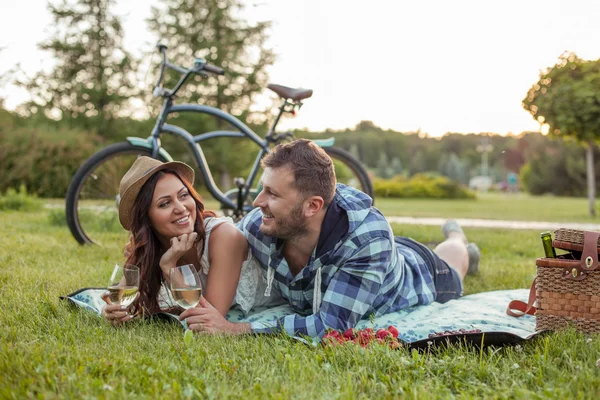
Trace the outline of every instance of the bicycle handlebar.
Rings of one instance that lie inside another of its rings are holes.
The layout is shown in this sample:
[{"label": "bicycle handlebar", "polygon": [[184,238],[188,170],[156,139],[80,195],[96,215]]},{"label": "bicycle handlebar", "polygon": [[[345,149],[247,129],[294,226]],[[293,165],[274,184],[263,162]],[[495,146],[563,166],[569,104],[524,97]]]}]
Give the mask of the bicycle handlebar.
[{"label": "bicycle handlebar", "polygon": [[161,65],[161,79],[165,67],[173,70],[181,74],[185,74],[190,72],[203,74],[199,72],[204,71],[217,75],[224,75],[225,71],[221,68],[217,66],[207,63],[204,59],[200,58],[195,59],[195,68],[187,69],[171,63],[167,59],[166,51],[169,47],[160,43],[156,46],[161,54],[163,59]]},{"label": "bicycle handlebar", "polygon": [[207,71],[208,72],[218,75],[224,75],[225,71],[221,68],[211,64],[206,64],[205,63],[203,69]]}]

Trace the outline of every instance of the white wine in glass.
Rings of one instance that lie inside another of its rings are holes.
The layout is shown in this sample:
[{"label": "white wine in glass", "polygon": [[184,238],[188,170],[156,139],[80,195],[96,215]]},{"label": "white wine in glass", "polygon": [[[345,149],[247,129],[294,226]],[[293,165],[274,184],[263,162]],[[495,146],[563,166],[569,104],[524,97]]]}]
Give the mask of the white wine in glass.
[{"label": "white wine in glass", "polygon": [[125,306],[129,306],[135,299],[138,292],[139,282],[139,269],[137,266],[129,265],[125,265],[125,267],[121,267],[116,264],[111,276],[107,290],[109,293],[109,299],[114,304]]},{"label": "white wine in glass", "polygon": [[181,265],[170,270],[170,283],[171,289],[175,302],[184,309],[187,309],[196,307],[200,300],[202,293],[202,288],[199,276],[193,264]]}]

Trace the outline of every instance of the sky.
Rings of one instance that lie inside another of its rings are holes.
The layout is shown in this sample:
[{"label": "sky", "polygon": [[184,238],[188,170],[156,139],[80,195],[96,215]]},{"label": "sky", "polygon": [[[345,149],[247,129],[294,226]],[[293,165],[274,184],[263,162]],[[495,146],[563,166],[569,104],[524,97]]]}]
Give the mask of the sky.
[{"label": "sky", "polygon": [[[282,123],[281,128],[340,129],[355,126],[360,120],[369,120],[383,128],[406,132],[419,130],[432,136],[440,136],[447,132],[471,133],[488,132],[503,134],[539,129],[539,124],[522,107],[521,102],[530,87],[537,82],[541,70],[554,65],[563,51],[573,51],[585,59],[600,59],[600,1],[592,0],[410,0],[242,0],[248,5],[244,15],[250,21],[273,20],[268,44],[277,54],[276,62],[269,68],[270,82],[293,87],[312,88],[314,92],[297,116]],[[48,37],[51,19],[44,0],[11,1],[0,0],[0,49],[0,74],[19,64],[29,74],[52,65],[49,55],[37,49],[37,43]],[[117,0],[116,13],[124,18],[126,49],[137,55],[147,53],[157,40],[147,30],[145,21],[157,0]],[[12,87],[3,87],[0,91],[7,107],[11,108],[28,99],[26,91]],[[266,104],[269,95],[265,93],[258,101]]]}]

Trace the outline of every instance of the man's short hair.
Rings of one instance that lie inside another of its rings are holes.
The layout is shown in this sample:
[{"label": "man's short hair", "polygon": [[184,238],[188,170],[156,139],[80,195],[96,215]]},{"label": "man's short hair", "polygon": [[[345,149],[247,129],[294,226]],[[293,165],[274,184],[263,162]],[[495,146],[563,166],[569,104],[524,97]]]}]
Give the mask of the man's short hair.
[{"label": "man's short hair", "polygon": [[283,167],[290,168],[294,175],[294,186],[302,195],[305,198],[316,195],[322,197],[324,201],[324,206],[328,206],[331,202],[335,194],[336,183],[336,179],[333,161],[323,149],[310,140],[304,139],[298,139],[288,143],[277,145],[262,161],[263,168],[271,168],[275,169]]}]

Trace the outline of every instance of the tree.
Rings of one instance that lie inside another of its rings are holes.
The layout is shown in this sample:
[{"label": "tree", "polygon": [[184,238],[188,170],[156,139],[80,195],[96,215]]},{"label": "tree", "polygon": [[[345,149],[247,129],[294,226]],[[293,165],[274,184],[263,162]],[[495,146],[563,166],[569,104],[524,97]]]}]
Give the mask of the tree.
[{"label": "tree", "polygon": [[462,183],[468,183],[468,175],[467,168],[457,155],[453,152],[448,155],[449,156],[444,157],[439,169],[442,174],[455,181]]},{"label": "tree", "polygon": [[426,161],[425,154],[422,149],[418,149],[414,155],[410,160],[409,165],[410,174],[412,175],[423,172],[427,171],[428,167]]},{"label": "tree", "polygon": [[592,61],[581,60],[575,53],[564,52],[560,57],[556,65],[541,72],[539,81],[530,88],[523,102],[524,108],[528,111],[542,124],[548,124],[550,134],[572,137],[586,145],[586,168],[589,209],[590,215],[595,215],[595,191],[594,152],[595,143],[600,136],[600,60]]},{"label": "tree", "polygon": [[152,7],[152,17],[148,20],[150,29],[158,35],[162,42],[169,45],[168,57],[177,65],[192,66],[195,57],[205,58],[208,62],[224,68],[226,74],[218,78],[212,76],[200,83],[198,79],[187,84],[180,92],[182,97],[197,101],[201,98],[203,104],[211,105],[239,116],[249,110],[255,96],[266,87],[268,78],[266,68],[274,62],[274,52],[265,45],[270,22],[261,22],[251,26],[239,16],[244,6],[237,0],[162,0],[162,7]]},{"label": "tree", "polygon": [[392,169],[388,160],[387,154],[385,152],[381,152],[379,160],[377,166],[377,175],[382,178],[384,179],[388,179],[392,177],[394,175],[394,171]]},{"label": "tree", "polygon": [[390,167],[393,173],[393,175],[399,175],[403,173],[403,168],[402,163],[399,157],[397,156],[396,156],[392,158],[391,166]]},{"label": "tree", "polygon": [[[274,52],[266,47],[270,22],[262,22],[252,25],[240,17],[243,7],[242,3],[237,0],[161,0],[159,7],[152,7],[152,13],[148,21],[149,27],[159,38],[160,42],[169,45],[167,53],[169,59],[172,63],[186,67],[193,66],[195,56],[203,58],[208,62],[223,68],[225,72],[224,76],[195,77],[191,79],[178,91],[178,96],[192,103],[197,102],[219,108],[245,120],[255,97],[267,87],[268,75],[266,68],[274,62]],[[220,176],[221,188],[229,188],[233,176],[243,173],[242,168],[251,164],[256,152],[256,147],[248,140],[221,139],[205,142],[202,146],[211,170]],[[217,126],[211,119],[183,115],[177,120],[186,119],[185,125],[192,125],[196,134],[213,130],[231,129],[219,119]],[[168,75],[164,84],[171,88],[179,78],[178,74]]]},{"label": "tree", "polygon": [[35,113],[41,107],[47,115],[74,120],[86,127],[95,129],[100,135],[106,135],[110,129],[110,121],[122,111],[126,101],[136,93],[134,78],[135,62],[122,44],[123,32],[120,18],[109,11],[114,4],[114,0],[79,0],[73,1],[63,0],[60,4],[49,3],[48,7],[53,17],[52,34],[48,40],[39,44],[40,49],[50,52],[54,57],[56,64],[50,73],[40,72],[30,80],[22,83],[31,93],[32,101],[21,108],[28,113]]}]

